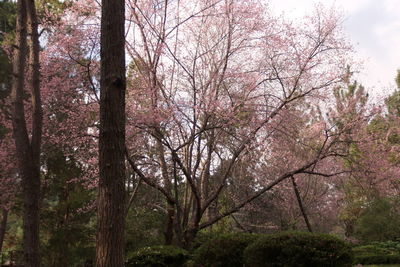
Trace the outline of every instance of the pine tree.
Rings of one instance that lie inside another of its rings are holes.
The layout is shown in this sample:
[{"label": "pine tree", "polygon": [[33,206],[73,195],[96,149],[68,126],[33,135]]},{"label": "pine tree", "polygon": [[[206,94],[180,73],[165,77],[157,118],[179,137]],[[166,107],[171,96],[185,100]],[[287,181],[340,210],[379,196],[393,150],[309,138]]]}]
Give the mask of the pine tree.
[{"label": "pine tree", "polygon": [[98,221],[96,251],[96,267],[119,267],[124,265],[124,250],[125,198],[125,188],[124,184],[125,176],[125,92],[126,85],[125,68],[125,57],[124,6],[124,0],[102,0],[101,36],[101,48],[100,113],[99,158],[99,166],[100,174],[98,200]]}]

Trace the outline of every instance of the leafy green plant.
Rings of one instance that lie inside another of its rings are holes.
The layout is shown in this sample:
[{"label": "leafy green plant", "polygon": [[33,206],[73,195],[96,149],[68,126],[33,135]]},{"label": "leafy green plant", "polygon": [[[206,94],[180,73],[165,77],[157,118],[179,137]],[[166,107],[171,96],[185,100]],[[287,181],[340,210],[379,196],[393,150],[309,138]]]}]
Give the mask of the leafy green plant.
[{"label": "leafy green plant", "polygon": [[239,267],[243,266],[243,252],[246,247],[260,236],[252,234],[244,233],[235,233],[233,234],[221,234],[211,239],[205,241],[199,248],[194,251],[193,259],[197,266],[211,266],[215,267],[220,266],[228,266],[233,267],[237,266]]},{"label": "leafy green plant", "polygon": [[183,265],[188,258],[188,254],[186,250],[177,247],[171,246],[154,246],[152,247],[145,247],[138,250],[130,255],[128,255],[128,259],[126,263],[126,267],[133,266],[138,267],[142,266],[163,267],[178,267]]},{"label": "leafy green plant", "polygon": [[212,231],[201,231],[197,233],[197,234],[191,245],[191,250],[193,251],[197,249],[202,245],[207,242],[208,242],[216,237],[216,235],[221,235],[221,233],[217,233]]},{"label": "leafy green plant", "polygon": [[307,233],[297,232],[285,232],[262,237],[247,247],[244,252],[245,265],[254,267],[261,266],[316,266],[352,266],[353,260],[353,252],[348,244],[336,237],[324,234]]},{"label": "leafy green plant", "polygon": [[399,199],[381,198],[377,198],[373,200],[363,213],[357,224],[355,233],[358,238],[364,242],[369,242],[390,240],[394,240],[400,237],[400,215],[397,209],[399,203]]},{"label": "leafy green plant", "polygon": [[362,264],[381,264],[400,263],[400,241],[386,241],[384,242],[375,242],[367,245],[359,246],[352,249],[355,255],[355,262]]}]

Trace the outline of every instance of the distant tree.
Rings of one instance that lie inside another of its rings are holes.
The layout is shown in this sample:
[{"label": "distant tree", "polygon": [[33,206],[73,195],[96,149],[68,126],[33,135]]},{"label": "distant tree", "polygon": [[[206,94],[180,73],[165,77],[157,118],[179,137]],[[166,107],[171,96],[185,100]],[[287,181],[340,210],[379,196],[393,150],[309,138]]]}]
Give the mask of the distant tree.
[{"label": "distant tree", "polygon": [[398,208],[399,204],[399,198],[389,198],[385,197],[383,198],[376,198],[371,201],[363,211],[355,227],[355,236],[364,242],[384,241],[391,240],[395,240],[400,238],[400,212]]},{"label": "distant tree", "polygon": [[9,1],[0,1],[0,102],[0,106],[3,99],[10,93],[11,85],[11,77],[12,67],[11,62],[7,51],[3,48],[7,45],[5,43],[11,42],[12,38],[12,32],[13,34],[15,29],[16,9],[16,3]]},{"label": "distant tree", "polygon": [[385,103],[386,104],[389,115],[393,115],[399,117],[400,117],[400,90],[399,92],[400,86],[400,70],[398,70],[397,73],[395,80],[397,87],[397,88],[390,96],[386,98]]},{"label": "distant tree", "polygon": [[336,93],[336,107],[340,114],[336,123],[339,127],[349,119],[359,116],[360,120],[351,128],[347,130],[342,142],[343,149],[347,154],[343,161],[343,165],[349,172],[338,185],[341,189],[342,197],[340,201],[342,206],[339,215],[340,220],[344,223],[346,236],[352,236],[357,235],[356,231],[361,219],[371,207],[372,203],[382,204],[382,209],[388,202],[384,205],[379,201],[384,198],[393,198],[399,194],[400,188],[397,177],[400,170],[400,160],[399,153],[400,149],[399,114],[399,94],[397,90],[385,100],[387,112],[380,108],[368,108],[368,95],[362,86],[355,82],[348,85],[347,89],[342,89]]},{"label": "distant tree", "polygon": [[8,1],[0,1],[0,152],[0,182],[2,185],[2,197],[0,197],[0,208],[1,212],[0,219],[0,256],[2,251],[3,243],[6,232],[7,220],[10,207],[10,196],[13,195],[15,182],[14,184],[11,178],[12,174],[13,164],[9,164],[13,157],[12,155],[11,128],[8,110],[9,104],[7,100],[11,90],[12,65],[8,53],[4,50],[5,43],[15,29],[15,24],[16,6],[14,2]]},{"label": "distant tree", "polygon": [[54,149],[51,151],[46,151],[46,158],[45,160],[46,172],[43,176],[43,181],[46,185],[43,188],[43,199],[41,207],[41,239],[43,255],[42,258],[42,265],[52,267],[62,267],[75,266],[79,264],[83,264],[86,259],[92,259],[94,256],[94,244],[92,241],[94,238],[94,206],[93,208],[94,189],[89,189],[85,186],[84,179],[79,179],[83,176],[83,171],[80,167],[79,161],[72,156],[65,156],[62,151]]}]

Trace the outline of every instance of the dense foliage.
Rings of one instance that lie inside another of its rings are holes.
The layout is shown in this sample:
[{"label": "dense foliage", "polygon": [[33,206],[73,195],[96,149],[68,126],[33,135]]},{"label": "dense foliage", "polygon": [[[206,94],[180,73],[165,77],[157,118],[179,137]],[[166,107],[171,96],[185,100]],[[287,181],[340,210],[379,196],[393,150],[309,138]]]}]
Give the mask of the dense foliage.
[{"label": "dense foliage", "polygon": [[244,265],[243,253],[244,249],[251,243],[255,241],[259,236],[254,234],[238,233],[232,233],[230,234],[223,234],[217,235],[213,238],[203,243],[199,248],[194,251],[193,256],[193,260],[198,266],[221,267],[225,266],[240,267]]},{"label": "dense foliage", "polygon": [[128,255],[128,259],[125,266],[131,266],[144,267],[148,266],[161,267],[181,267],[188,258],[188,252],[180,248],[171,246],[155,246],[153,247],[144,247],[133,253]]},{"label": "dense foliage", "polygon": [[349,244],[335,237],[323,234],[295,232],[285,232],[262,237],[247,247],[244,252],[244,256],[246,265],[255,267],[262,266],[314,266],[318,267],[329,266],[353,266],[353,253]]},{"label": "dense foliage", "polygon": [[[120,146],[120,170],[127,170],[114,195],[126,199],[117,202],[121,225],[126,223],[126,229],[114,228],[121,237],[117,242],[119,254],[125,249],[129,264],[177,264],[187,258],[187,253],[176,248],[159,246],[175,244],[191,251],[191,264],[206,266],[240,266],[247,261],[252,267],[269,261],[273,263],[324,266],[331,264],[346,266],[352,258],[347,245],[331,237],[302,233],[267,234],[290,230],[307,230],[334,234],[357,244],[369,244],[354,249],[358,262],[395,262],[399,254],[394,249],[389,251],[379,243],[400,238],[399,180],[400,164],[400,70],[396,78],[397,86],[394,92],[374,105],[368,96],[368,88],[353,80],[354,65],[352,49],[342,32],[342,17],[334,10],[319,6],[307,16],[294,21],[274,13],[271,7],[258,0],[213,0],[147,1],[125,0],[127,27],[119,52],[126,57],[126,95],[125,119],[121,124],[125,129],[125,145]],[[56,267],[79,266],[94,261],[96,247],[97,205],[99,184],[100,81],[106,74],[100,75],[100,1],[44,0],[0,0],[0,252],[18,257],[24,246],[24,195],[21,168],[16,165],[18,161],[12,124],[12,81],[19,75],[12,75],[13,57],[19,50],[15,42],[18,11],[16,3],[36,3],[40,41],[40,92],[43,121],[42,142],[36,159],[38,182],[33,192],[40,205],[32,212],[40,217],[38,232],[40,245],[41,265]],[[26,139],[32,139],[34,114],[29,69],[39,64],[28,64],[20,71],[21,85],[21,119],[26,121]],[[249,231],[256,234],[237,234]]]},{"label": "dense foliage", "polygon": [[383,242],[374,242],[370,244],[366,245],[359,246],[352,248],[355,255],[355,263],[368,265],[369,264],[400,264],[400,242],[396,241],[387,241]]},{"label": "dense foliage", "polygon": [[356,225],[355,230],[355,234],[361,241],[366,242],[393,240],[400,238],[400,214],[398,211],[398,206],[399,202],[398,198],[376,198],[368,205],[362,213]]}]

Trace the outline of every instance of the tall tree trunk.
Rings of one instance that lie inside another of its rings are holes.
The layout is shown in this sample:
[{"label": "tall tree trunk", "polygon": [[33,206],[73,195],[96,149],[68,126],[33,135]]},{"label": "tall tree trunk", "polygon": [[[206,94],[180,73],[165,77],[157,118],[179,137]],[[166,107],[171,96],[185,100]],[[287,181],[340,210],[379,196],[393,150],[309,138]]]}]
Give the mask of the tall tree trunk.
[{"label": "tall tree trunk", "polygon": [[294,176],[291,176],[291,179],[293,187],[298,203],[299,207],[306,224],[307,228],[309,232],[312,232],[312,228],[310,223],[306,212],[301,199],[300,193],[298,189],[297,184],[296,184]]},{"label": "tall tree trunk", "polygon": [[124,4],[124,0],[102,0],[101,37],[101,43],[100,118],[99,153],[99,165],[100,175],[98,197],[98,220],[96,254],[96,267],[120,267],[124,265],[125,191],[125,165],[124,161],[125,141],[125,91],[126,87],[125,66]]},{"label": "tall tree trunk", "polygon": [[[11,95],[12,101],[12,114],[13,134],[15,142],[18,165],[18,172],[21,178],[22,186],[24,207],[23,224],[24,235],[23,241],[25,267],[34,267],[39,266],[39,210],[40,188],[40,155],[42,124],[42,114],[40,92],[40,84],[39,45],[36,12],[33,0],[18,0],[18,10],[16,31],[16,47],[13,57],[13,72],[12,91]],[[29,32],[29,86],[31,90],[32,120],[32,131],[29,138],[25,116],[23,99],[24,93],[24,82],[25,64],[28,56],[27,49],[27,35]]]},{"label": "tall tree trunk", "polygon": [[8,218],[8,213],[9,211],[7,209],[3,208],[2,211],[2,216],[0,222],[0,257],[2,254],[2,248],[6,231],[7,222]]},{"label": "tall tree trunk", "polygon": [[42,133],[42,127],[43,115],[40,91],[40,66],[39,57],[40,49],[38,27],[38,22],[34,0],[27,0],[27,11],[28,37],[29,59],[29,85],[31,92],[32,116],[32,131],[31,144],[34,164],[40,171],[40,157]]}]

